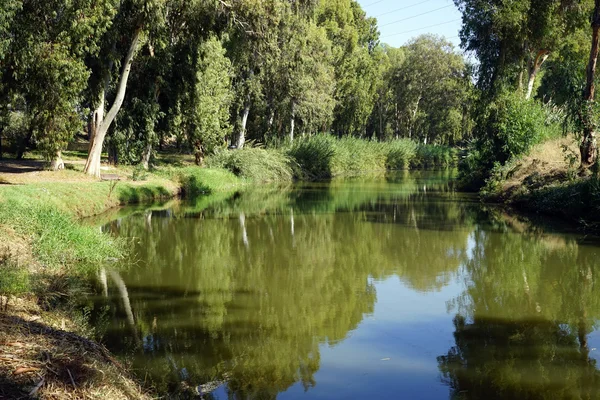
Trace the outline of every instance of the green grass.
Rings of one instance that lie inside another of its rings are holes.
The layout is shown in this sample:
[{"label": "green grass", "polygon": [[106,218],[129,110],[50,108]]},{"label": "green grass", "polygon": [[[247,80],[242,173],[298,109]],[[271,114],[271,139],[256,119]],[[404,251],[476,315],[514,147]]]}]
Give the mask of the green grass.
[{"label": "green grass", "polygon": [[288,148],[287,152],[299,167],[299,173],[295,173],[298,179],[323,179],[341,175],[359,175],[365,172],[373,171],[400,170],[410,168],[424,168],[447,167],[456,165],[457,159],[455,150],[444,146],[418,145],[409,139],[402,139],[385,142],[372,141],[350,137],[337,139],[329,135],[318,135],[303,139],[299,139]]},{"label": "green grass", "polygon": [[248,147],[241,150],[233,151],[221,151],[208,158],[207,165],[210,168],[219,168],[229,170],[236,176],[243,179],[251,180],[256,183],[277,182],[282,182],[291,181],[294,176],[294,171],[292,159],[282,151],[277,149],[270,149],[254,148]]},{"label": "green grass", "polygon": [[[67,211],[69,205],[65,203],[61,204],[57,198],[52,198],[49,190],[44,188],[33,188],[26,186],[10,187],[1,191],[3,200],[0,204],[0,225],[9,227],[19,234],[30,239],[32,253],[41,266],[49,270],[57,270],[65,268],[74,273],[87,273],[103,265],[108,258],[117,258],[121,256],[123,249],[120,243],[109,236],[103,234],[97,229],[80,224],[74,213]],[[59,198],[68,198],[72,205],[76,200],[77,195],[63,193]],[[85,199],[89,198],[89,194],[85,193]]]},{"label": "green grass", "polygon": [[[19,264],[18,258],[7,252],[8,253],[0,253],[0,296],[16,296],[30,292],[31,288],[30,277],[26,269]],[[0,304],[0,308],[2,308],[2,304]]]}]

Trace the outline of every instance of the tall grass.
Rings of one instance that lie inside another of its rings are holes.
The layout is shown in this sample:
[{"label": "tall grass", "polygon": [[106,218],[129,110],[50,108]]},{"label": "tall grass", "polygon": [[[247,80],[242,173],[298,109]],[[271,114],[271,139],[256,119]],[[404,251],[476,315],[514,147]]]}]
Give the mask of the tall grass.
[{"label": "tall grass", "polygon": [[260,148],[253,148],[249,147],[241,150],[233,151],[221,151],[208,158],[207,165],[210,168],[217,168],[226,169],[232,172],[238,177],[251,180],[258,183],[265,182],[273,182],[292,181],[294,174],[292,161],[288,155],[279,150],[268,150]]},{"label": "tall grass", "polygon": [[370,171],[400,170],[410,168],[419,168],[446,167],[455,165],[457,160],[456,153],[453,149],[443,146],[420,146],[408,139],[401,139],[388,142],[379,142],[349,137],[340,139],[327,135],[319,135],[297,140],[287,150],[287,154],[298,164],[301,173],[296,178],[321,179],[328,178],[339,175],[355,175]]},{"label": "tall grass", "polygon": [[56,270],[64,267],[75,273],[85,273],[95,270],[106,262],[110,258],[117,258],[121,256],[123,248],[120,242],[108,236],[101,233],[99,229],[83,225],[66,212],[46,204],[43,198],[22,197],[17,195],[9,197],[0,203],[0,224],[11,228],[17,233],[30,239],[33,254],[35,258],[43,267]]}]

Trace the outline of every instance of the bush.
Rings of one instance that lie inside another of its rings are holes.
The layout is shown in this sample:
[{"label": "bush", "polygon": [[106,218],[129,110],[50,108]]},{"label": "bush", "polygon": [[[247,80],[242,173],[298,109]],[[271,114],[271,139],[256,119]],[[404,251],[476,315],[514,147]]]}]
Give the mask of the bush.
[{"label": "bush", "polygon": [[483,186],[490,175],[490,171],[496,164],[503,165],[511,159],[528,153],[533,146],[546,140],[560,137],[562,133],[562,126],[554,108],[546,106],[537,101],[524,99],[519,93],[503,93],[488,103],[480,105],[477,112],[478,117],[475,132],[478,139],[470,145],[469,156],[461,163],[459,179],[463,185],[478,189]]},{"label": "bush", "polygon": [[144,167],[142,164],[137,164],[133,169],[131,179],[134,181],[146,181],[148,177],[148,172]]},{"label": "bush", "polygon": [[211,168],[221,168],[229,170],[239,177],[248,179],[258,182],[280,182],[291,181],[294,175],[292,166],[292,162],[288,156],[279,150],[255,148],[245,148],[240,150],[225,150],[216,153],[207,160],[207,166]]},{"label": "bush", "polygon": [[335,142],[335,138],[325,135],[318,135],[296,140],[287,151],[288,156],[293,160],[298,167],[295,173],[296,178],[309,179],[323,179],[333,177],[333,162]]},{"label": "bush", "polygon": [[445,167],[456,165],[457,155],[455,150],[445,146],[417,145],[414,141],[407,139],[400,139],[387,142],[380,142],[348,137],[340,139],[327,135],[319,135],[298,140],[287,150],[288,155],[296,162],[300,169],[300,173],[296,174],[296,178],[323,179],[339,175],[357,175],[369,171],[401,170],[411,167],[419,168],[426,167]]},{"label": "bush", "polygon": [[420,145],[417,149],[416,154],[411,164],[413,168],[449,167],[457,165],[458,157],[456,149],[447,146],[431,145]]},{"label": "bush", "polygon": [[386,165],[387,169],[394,170],[400,170],[409,168],[417,153],[418,145],[413,141],[406,139],[399,139],[385,144],[389,146],[387,156]]}]

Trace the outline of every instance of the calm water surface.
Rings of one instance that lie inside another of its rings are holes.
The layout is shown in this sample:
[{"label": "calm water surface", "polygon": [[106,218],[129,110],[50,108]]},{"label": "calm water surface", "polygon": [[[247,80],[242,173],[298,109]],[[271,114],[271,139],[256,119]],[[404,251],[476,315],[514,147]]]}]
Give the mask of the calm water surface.
[{"label": "calm water surface", "polygon": [[327,399],[374,398],[437,399],[591,399],[600,397],[599,349],[600,289],[596,284],[600,270],[600,247],[595,239],[549,231],[485,208],[470,198],[455,192],[446,173],[421,173],[264,189],[206,198],[167,208],[126,213],[103,228],[133,243],[135,251],[125,271],[109,271],[99,281],[93,317],[106,345],[114,352],[131,360],[140,379],[150,380],[161,392],[183,387],[213,392],[204,398],[225,399]]}]

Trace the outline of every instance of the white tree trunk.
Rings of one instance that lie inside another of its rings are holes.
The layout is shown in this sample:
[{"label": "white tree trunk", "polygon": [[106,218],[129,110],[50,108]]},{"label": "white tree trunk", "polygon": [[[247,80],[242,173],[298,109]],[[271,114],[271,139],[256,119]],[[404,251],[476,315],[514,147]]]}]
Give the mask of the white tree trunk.
[{"label": "white tree trunk", "polygon": [[245,107],[243,112],[240,131],[238,137],[237,146],[238,150],[243,148],[245,144],[246,132],[247,121],[249,116],[250,110],[250,104],[248,103]]},{"label": "white tree trunk", "polygon": [[100,165],[103,142],[110,127],[121,107],[124,100],[128,80],[133,60],[138,44],[141,33],[141,29],[138,28],[135,32],[126,57],[124,61],[124,65],[121,74],[115,99],[105,118],[103,117],[104,111],[104,105],[100,111],[100,107],[96,110],[89,155],[85,166],[84,173],[100,178]]},{"label": "white tree trunk", "polygon": [[289,136],[290,142],[293,142],[294,138],[295,122],[295,115],[296,107],[295,103],[292,103],[292,108],[290,124],[290,129]]},{"label": "white tree trunk", "polygon": [[531,98],[535,81],[541,67],[550,55],[546,52],[540,51],[537,55],[530,69],[529,79],[528,83],[527,92],[525,97],[528,101]]},{"label": "white tree trunk", "polygon": [[58,150],[55,156],[50,165],[50,169],[53,171],[64,170],[65,168],[64,162],[62,158],[62,152]]}]

